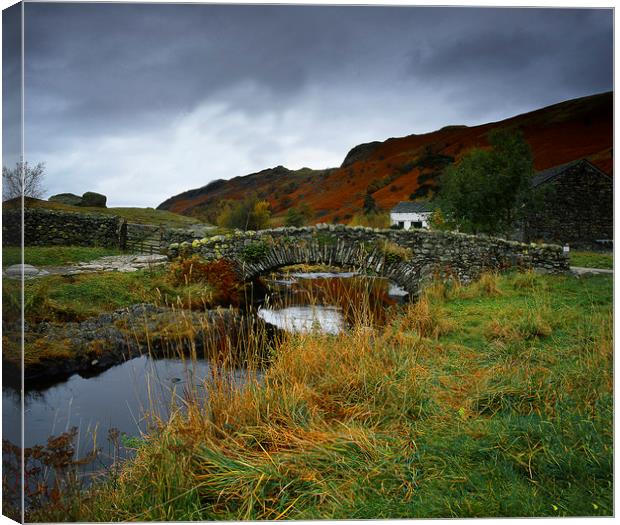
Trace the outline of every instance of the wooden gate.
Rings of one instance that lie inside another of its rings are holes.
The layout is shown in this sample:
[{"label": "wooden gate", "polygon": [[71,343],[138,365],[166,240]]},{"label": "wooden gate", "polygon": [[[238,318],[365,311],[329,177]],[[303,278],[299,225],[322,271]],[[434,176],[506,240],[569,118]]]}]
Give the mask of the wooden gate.
[{"label": "wooden gate", "polygon": [[128,223],[123,248],[126,252],[141,254],[160,254],[163,246],[163,240],[164,228],[160,226],[145,225]]}]

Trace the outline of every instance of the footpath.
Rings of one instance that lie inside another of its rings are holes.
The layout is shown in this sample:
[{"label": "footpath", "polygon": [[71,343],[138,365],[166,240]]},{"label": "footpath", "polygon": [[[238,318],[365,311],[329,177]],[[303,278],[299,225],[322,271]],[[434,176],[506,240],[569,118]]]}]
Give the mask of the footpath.
[{"label": "footpath", "polygon": [[53,267],[38,268],[29,264],[18,264],[9,266],[3,271],[3,275],[8,278],[20,279],[23,271],[24,278],[28,279],[50,275],[71,275],[104,271],[134,272],[140,269],[153,267],[163,265],[167,263],[167,257],[164,255],[133,255],[106,256],[87,262],[76,263],[71,265]]}]

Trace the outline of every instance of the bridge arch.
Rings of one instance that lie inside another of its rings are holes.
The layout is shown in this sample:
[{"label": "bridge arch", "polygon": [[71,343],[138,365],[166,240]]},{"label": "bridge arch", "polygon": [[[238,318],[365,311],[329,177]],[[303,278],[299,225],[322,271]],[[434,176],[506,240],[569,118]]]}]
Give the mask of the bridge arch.
[{"label": "bridge arch", "polygon": [[322,242],[315,237],[301,242],[273,245],[268,248],[262,256],[252,260],[241,259],[236,261],[239,272],[243,279],[248,281],[277,270],[283,267],[301,264],[321,264],[331,266],[354,269],[363,273],[387,278],[411,294],[417,294],[422,269],[408,260],[405,253],[399,256],[396,252],[386,255],[379,245],[372,243],[354,243],[342,238],[334,238],[334,243]]}]

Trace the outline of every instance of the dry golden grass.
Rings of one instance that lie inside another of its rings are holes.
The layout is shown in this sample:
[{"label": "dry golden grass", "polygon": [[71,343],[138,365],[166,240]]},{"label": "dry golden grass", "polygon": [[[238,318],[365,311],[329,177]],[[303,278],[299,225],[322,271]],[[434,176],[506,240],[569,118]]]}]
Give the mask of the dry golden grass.
[{"label": "dry golden grass", "polygon": [[403,331],[414,331],[422,337],[427,337],[435,339],[442,335],[446,334],[454,329],[454,322],[450,320],[445,310],[439,305],[431,301],[426,295],[423,295],[417,302],[407,305],[402,316],[401,327]]}]

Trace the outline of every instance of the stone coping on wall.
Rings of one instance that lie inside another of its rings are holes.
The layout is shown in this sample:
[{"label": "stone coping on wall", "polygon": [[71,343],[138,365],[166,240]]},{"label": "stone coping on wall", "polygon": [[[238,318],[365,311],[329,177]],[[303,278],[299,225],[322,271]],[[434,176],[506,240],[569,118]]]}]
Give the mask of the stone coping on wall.
[{"label": "stone coping on wall", "polygon": [[320,223],[314,226],[296,227],[283,227],[273,228],[256,231],[250,230],[246,231],[234,230],[230,233],[211,236],[178,243],[172,243],[168,246],[169,252],[174,257],[180,248],[191,249],[206,245],[234,239],[251,239],[265,237],[275,234],[280,235],[284,234],[311,233],[316,231],[335,232],[363,232],[390,237],[395,235],[400,236],[429,236],[429,238],[462,239],[468,239],[475,242],[489,242],[502,243],[508,246],[524,249],[533,249],[563,252],[563,248],[557,244],[537,243],[529,243],[481,234],[476,235],[453,231],[443,231],[412,228],[408,230],[384,229],[359,226],[349,226],[338,224]]}]

